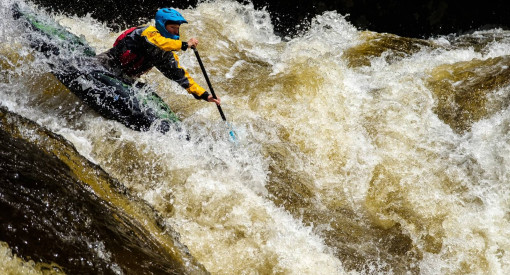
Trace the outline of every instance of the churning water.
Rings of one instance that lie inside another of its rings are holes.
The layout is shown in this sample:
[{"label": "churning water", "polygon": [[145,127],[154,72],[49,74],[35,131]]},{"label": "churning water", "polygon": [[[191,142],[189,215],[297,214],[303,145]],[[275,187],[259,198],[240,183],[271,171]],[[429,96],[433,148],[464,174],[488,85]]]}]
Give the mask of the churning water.
[{"label": "churning water", "polygon": [[[447,274],[508,274],[510,266],[510,32],[496,29],[463,35],[444,36],[425,40],[357,30],[342,15],[330,11],[314,18],[309,29],[294,38],[275,36],[269,14],[250,5],[224,0],[198,4],[196,8],[181,10],[189,23],[181,28],[183,39],[198,37],[200,53],[217,94],[221,97],[223,110],[239,136],[237,145],[229,141],[227,129],[213,104],[198,101],[154,70],[143,77],[182,119],[183,126],[191,135],[191,141],[181,139],[177,133],[137,132],[97,115],[52,76],[42,55],[30,48],[23,27],[11,17],[9,0],[1,1],[0,42],[0,130],[4,145],[0,167],[4,177],[1,202],[12,210],[1,218],[0,270],[15,273],[65,272],[76,273],[86,270],[118,274],[162,270],[192,273],[202,269],[214,274],[372,274],[378,273]],[[40,8],[28,5],[49,20],[55,20],[75,34],[84,37],[97,53],[107,50],[120,33],[89,17],[70,17],[42,12]],[[179,52],[181,63],[200,85],[207,87],[193,52]],[[79,221],[69,228],[55,226],[57,234],[43,226],[56,220]],[[57,186],[49,188],[29,188],[34,181]],[[100,227],[113,228],[106,233],[91,229],[93,224],[108,224]],[[65,168],[53,169],[57,164],[45,158],[60,159]],[[15,222],[23,215],[25,224],[18,229]],[[33,235],[25,242],[20,231]],[[44,255],[41,245],[55,252]],[[79,253],[68,243],[79,243]],[[67,199],[46,199],[65,195]]]}]

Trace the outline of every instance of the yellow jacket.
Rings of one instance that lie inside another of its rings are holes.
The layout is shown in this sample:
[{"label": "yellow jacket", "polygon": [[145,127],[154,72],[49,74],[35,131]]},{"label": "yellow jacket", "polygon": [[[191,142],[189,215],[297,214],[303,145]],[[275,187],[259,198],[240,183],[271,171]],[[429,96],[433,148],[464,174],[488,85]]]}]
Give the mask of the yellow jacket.
[{"label": "yellow jacket", "polygon": [[187,71],[180,65],[178,56],[174,51],[185,50],[189,47],[186,42],[163,37],[154,26],[145,26],[143,27],[136,27],[129,29],[119,36],[109,54],[113,56],[118,62],[117,63],[125,74],[132,77],[137,77],[151,69],[154,66],[168,78],[175,81],[198,99],[202,99],[207,100],[209,93],[194,81]]}]

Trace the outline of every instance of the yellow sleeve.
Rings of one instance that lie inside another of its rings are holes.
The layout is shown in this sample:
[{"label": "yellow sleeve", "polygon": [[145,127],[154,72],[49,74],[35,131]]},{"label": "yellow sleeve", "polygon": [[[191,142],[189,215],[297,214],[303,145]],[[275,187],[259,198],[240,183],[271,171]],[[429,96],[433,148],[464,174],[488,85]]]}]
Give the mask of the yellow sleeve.
[{"label": "yellow sleeve", "polygon": [[166,38],[160,34],[158,30],[153,26],[150,26],[142,32],[141,36],[144,37],[151,43],[163,50],[168,51],[174,51],[181,50],[182,46],[182,41],[168,38]]},{"label": "yellow sleeve", "polygon": [[[159,32],[154,26],[150,26],[142,32],[141,36],[146,38],[148,42],[165,51],[171,51],[177,63],[177,67],[183,71],[184,75],[170,77],[172,79],[176,81],[191,94],[192,94],[197,98],[201,98],[202,95],[207,96],[204,95],[205,89],[198,85],[185,69],[180,65],[178,55],[173,51],[177,51],[182,49],[183,42],[179,40],[172,39],[163,37]],[[165,67],[158,67],[159,70],[168,77],[170,76],[166,73]]]},{"label": "yellow sleeve", "polygon": [[189,74],[186,69],[185,69],[180,65],[179,58],[177,55],[178,54],[173,53],[174,57],[177,62],[178,68],[182,69],[184,71],[184,75],[187,80],[189,83],[189,87],[186,88],[187,92],[193,94],[198,97],[201,97],[205,91],[205,89],[203,88],[194,81],[194,80]]}]

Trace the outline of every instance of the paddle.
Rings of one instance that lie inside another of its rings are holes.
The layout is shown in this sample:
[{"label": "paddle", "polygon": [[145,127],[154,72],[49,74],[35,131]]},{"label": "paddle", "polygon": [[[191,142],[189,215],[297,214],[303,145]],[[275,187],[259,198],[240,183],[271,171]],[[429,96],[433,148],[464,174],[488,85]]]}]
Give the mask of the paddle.
[{"label": "paddle", "polygon": [[[197,49],[193,46],[192,48],[198,61],[209,88],[210,91],[214,99],[218,99],[215,93],[206,71],[199,54]],[[216,105],[220,114],[222,118],[229,126],[231,128],[229,134],[231,138],[235,143],[236,140],[236,135],[232,128],[232,126],[228,123],[220,105]]]}]

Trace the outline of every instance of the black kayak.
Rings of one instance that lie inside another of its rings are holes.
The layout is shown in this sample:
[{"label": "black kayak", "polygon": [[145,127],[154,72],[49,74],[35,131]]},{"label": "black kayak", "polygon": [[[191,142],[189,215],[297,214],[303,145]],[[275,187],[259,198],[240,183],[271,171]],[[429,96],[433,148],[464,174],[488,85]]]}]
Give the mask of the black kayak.
[{"label": "black kayak", "polygon": [[112,74],[97,62],[94,49],[89,46],[85,40],[71,33],[56,22],[46,19],[27,9],[21,9],[16,3],[13,7],[13,17],[21,22],[27,28],[27,39],[31,47],[44,54],[48,59],[48,64],[53,75],[91,108],[105,118],[115,120],[134,130],[145,131],[153,127],[165,133],[173,127],[177,129],[176,123],[180,119],[157,94],[141,83],[131,84]]}]

